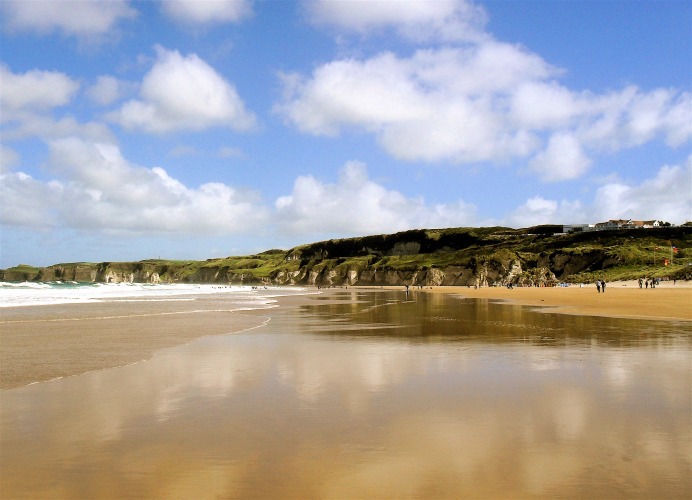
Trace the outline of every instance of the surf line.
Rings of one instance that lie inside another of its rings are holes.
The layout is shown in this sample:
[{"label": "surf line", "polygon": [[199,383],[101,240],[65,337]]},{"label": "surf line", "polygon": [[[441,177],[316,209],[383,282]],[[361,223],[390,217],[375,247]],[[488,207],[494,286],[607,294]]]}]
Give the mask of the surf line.
[{"label": "surf line", "polygon": [[185,311],[159,312],[155,313],[123,315],[101,316],[93,316],[78,318],[46,318],[40,319],[12,320],[0,321],[0,324],[37,323],[44,322],[71,322],[95,320],[127,319],[132,318],[150,317],[174,315],[205,313],[226,313],[237,314],[237,311],[243,310],[247,311],[268,309],[268,306],[254,309],[245,308],[227,309],[204,309]]}]

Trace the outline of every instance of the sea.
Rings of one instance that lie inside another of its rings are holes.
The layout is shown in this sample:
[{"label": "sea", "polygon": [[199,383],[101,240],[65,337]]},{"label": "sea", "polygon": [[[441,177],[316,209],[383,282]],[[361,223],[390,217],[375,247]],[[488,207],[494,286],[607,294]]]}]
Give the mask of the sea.
[{"label": "sea", "polygon": [[226,294],[231,300],[246,304],[249,309],[253,309],[271,306],[275,297],[307,293],[307,289],[298,287],[233,286],[204,284],[99,283],[66,281],[50,281],[46,282],[0,282],[0,307],[16,307],[118,301],[138,301],[142,300],[167,301],[177,301],[194,300],[195,296],[214,294]]}]

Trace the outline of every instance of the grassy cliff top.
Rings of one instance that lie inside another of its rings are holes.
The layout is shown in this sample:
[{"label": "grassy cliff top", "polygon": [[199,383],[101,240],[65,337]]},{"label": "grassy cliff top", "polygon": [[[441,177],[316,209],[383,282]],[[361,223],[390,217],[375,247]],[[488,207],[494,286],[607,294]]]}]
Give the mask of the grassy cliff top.
[{"label": "grassy cliff top", "polygon": [[537,226],[523,229],[500,227],[432,229],[411,230],[398,233],[329,240],[301,245],[288,250],[273,249],[258,254],[209,259],[203,261],[151,259],[136,262],[62,263],[42,268],[25,264],[0,271],[0,280],[11,281],[70,279],[92,281],[107,272],[131,273],[141,275],[156,273],[165,281],[209,281],[219,275],[235,275],[254,280],[267,280],[279,272],[290,272],[317,265],[348,266],[355,268],[406,270],[441,268],[449,266],[473,266],[475,262],[493,260],[505,262],[517,259],[526,267],[553,267],[571,259],[576,262],[582,257],[592,263],[588,268],[562,278],[574,281],[591,281],[597,276],[607,280],[634,279],[639,277],[692,276],[692,255],[687,256],[692,245],[692,227],[617,230],[560,234],[562,226]]}]

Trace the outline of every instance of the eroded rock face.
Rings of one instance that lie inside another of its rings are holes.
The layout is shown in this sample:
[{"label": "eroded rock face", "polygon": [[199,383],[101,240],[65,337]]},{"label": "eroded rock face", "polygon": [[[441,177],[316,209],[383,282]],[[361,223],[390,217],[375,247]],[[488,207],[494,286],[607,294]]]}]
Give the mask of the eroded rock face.
[{"label": "eroded rock face", "polygon": [[421,244],[419,242],[411,241],[406,242],[399,242],[393,245],[392,249],[386,253],[388,255],[413,255],[418,254],[421,248]]},{"label": "eroded rock face", "polygon": [[[44,281],[58,280],[69,281],[113,283],[140,283],[183,282],[249,285],[254,284],[278,285],[331,286],[493,286],[512,284],[548,284],[556,282],[558,277],[604,265],[604,255],[599,252],[577,255],[556,252],[540,256],[534,263],[527,263],[513,255],[501,258],[483,259],[472,258],[464,265],[450,265],[443,268],[431,267],[414,268],[405,270],[389,268],[373,259],[370,266],[366,262],[350,265],[346,259],[323,259],[319,261],[304,261],[298,269],[277,271],[268,277],[258,278],[252,274],[235,272],[226,267],[205,266],[188,275],[178,275],[171,273],[167,266],[158,266],[148,263],[103,263],[96,265],[79,265],[67,268],[58,266],[40,269],[38,279]],[[393,252],[416,252],[420,247],[407,242],[392,248]]]}]

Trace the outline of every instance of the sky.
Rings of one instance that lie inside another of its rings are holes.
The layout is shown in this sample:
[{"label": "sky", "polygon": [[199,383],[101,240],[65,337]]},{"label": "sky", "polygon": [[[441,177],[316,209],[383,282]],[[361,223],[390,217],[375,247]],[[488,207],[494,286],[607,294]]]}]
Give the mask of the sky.
[{"label": "sky", "polygon": [[317,241],[425,228],[594,223],[614,219],[663,220],[677,225],[692,220],[692,3],[687,0],[486,0],[313,0],[309,1],[193,0],[0,0],[0,267],[77,262],[132,261],[155,258],[200,260],[280,249]]}]

